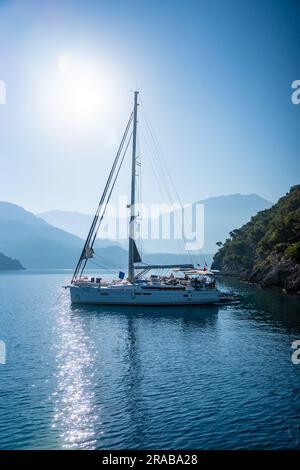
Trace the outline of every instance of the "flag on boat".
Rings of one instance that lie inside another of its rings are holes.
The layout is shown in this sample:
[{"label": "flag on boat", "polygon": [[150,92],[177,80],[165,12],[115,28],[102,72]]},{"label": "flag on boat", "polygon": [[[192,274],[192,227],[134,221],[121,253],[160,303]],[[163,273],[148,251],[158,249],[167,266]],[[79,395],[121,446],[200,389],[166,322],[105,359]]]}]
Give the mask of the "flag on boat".
[{"label": "flag on boat", "polygon": [[203,272],[207,271],[207,264],[205,261],[204,266],[202,270],[201,267],[199,263],[197,263],[197,270],[200,271],[205,271]]},{"label": "flag on boat", "polygon": [[119,279],[123,280],[125,276],[125,273],[121,271],[119,273],[119,277],[118,275]]}]

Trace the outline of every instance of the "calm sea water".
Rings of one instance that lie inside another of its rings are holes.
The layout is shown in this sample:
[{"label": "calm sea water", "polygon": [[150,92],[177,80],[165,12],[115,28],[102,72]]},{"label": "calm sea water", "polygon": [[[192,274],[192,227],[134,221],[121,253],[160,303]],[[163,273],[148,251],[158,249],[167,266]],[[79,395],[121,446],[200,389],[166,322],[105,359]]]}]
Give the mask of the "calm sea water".
[{"label": "calm sea water", "polygon": [[240,305],[223,307],[171,308],[71,307],[68,292],[60,287],[70,277],[67,272],[37,273],[0,274],[0,339],[6,342],[7,363],[0,366],[0,449],[7,449],[121,449],[267,449],[300,448],[300,365],[291,363],[292,341],[300,338],[300,299],[276,292],[268,292],[228,279],[218,284],[225,290],[236,289],[242,300]]}]

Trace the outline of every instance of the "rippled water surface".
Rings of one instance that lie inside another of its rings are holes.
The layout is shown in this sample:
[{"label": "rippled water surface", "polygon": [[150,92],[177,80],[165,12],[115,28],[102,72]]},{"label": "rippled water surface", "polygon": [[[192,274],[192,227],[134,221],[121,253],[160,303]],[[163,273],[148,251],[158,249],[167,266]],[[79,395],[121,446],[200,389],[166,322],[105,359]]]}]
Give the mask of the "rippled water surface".
[{"label": "rippled water surface", "polygon": [[223,290],[235,289],[241,296],[241,304],[222,308],[212,307],[165,308],[71,307],[68,291],[60,288],[69,277],[68,273],[36,273],[0,274],[0,339],[6,342],[7,363],[0,366],[0,449],[76,448],[93,449],[143,448],[148,449],[263,449],[300,448],[300,365],[291,363],[292,341],[300,338],[300,298],[275,292],[268,292],[228,279],[218,283]]}]

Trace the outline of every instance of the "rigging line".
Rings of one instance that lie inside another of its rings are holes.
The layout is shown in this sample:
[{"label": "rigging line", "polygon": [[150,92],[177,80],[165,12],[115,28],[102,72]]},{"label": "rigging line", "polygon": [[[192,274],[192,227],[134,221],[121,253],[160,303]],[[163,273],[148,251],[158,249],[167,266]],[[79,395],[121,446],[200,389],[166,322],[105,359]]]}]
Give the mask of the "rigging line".
[{"label": "rigging line", "polygon": [[[153,159],[149,158],[150,165],[157,182],[161,197],[162,197],[163,200],[166,194],[164,193],[162,185],[156,168],[154,164],[153,163]],[[144,140],[148,147],[149,147],[149,142],[143,129],[141,125],[140,128],[141,132],[141,136]],[[149,217],[148,224],[148,228],[147,232],[149,233],[149,229],[150,229],[149,225],[149,221],[151,221],[151,217]],[[169,200],[171,204],[171,199],[169,195]],[[150,156],[151,154],[151,149],[150,151]],[[178,244],[178,240],[176,240],[177,242]],[[165,190],[166,192],[166,187]],[[168,198],[168,193],[167,196]]]},{"label": "rigging line", "polygon": [[[161,197],[164,198],[165,196],[161,182],[156,169],[154,165],[153,167],[153,160],[149,158],[150,165],[156,179],[159,189]],[[140,128],[140,133],[146,144],[149,146],[149,143],[142,127],[141,125]]]},{"label": "rigging line", "polygon": [[[155,137],[150,125],[150,124],[145,116],[145,118],[146,124],[148,128],[149,133],[153,143],[153,147],[155,151],[154,156],[157,160],[158,164],[161,168],[162,172],[162,174],[166,182],[166,187],[168,188],[168,184],[172,186],[175,193],[177,199],[182,209],[183,209],[183,205],[180,198],[175,185],[172,179],[161,150],[156,138]],[[168,192],[169,196],[171,194],[168,189]],[[163,168],[162,164],[163,162],[164,166]],[[169,183],[168,182],[169,179]]]},{"label": "rigging line", "polygon": [[[112,261],[102,256],[103,257],[96,256],[96,261],[100,263],[102,262],[104,264],[105,262],[105,266],[102,266],[106,269],[121,269],[119,268],[121,267]],[[101,259],[102,258],[102,261]]]},{"label": "rigging line", "polygon": [[[183,204],[179,196],[175,186],[168,171],[166,164],[164,169],[161,165],[161,169],[162,167],[162,173],[165,177],[169,178],[169,181],[173,187],[176,196],[179,203],[179,204],[183,218],[182,217],[182,221],[183,225],[186,221],[190,228],[192,228],[189,220],[186,216],[184,217],[185,213],[185,209]],[[162,165],[161,164],[161,161],[165,163],[162,154],[156,154],[155,157],[157,161],[158,164]],[[174,210],[173,212],[176,220],[181,224],[181,220],[179,219],[179,215],[178,211]],[[187,248],[188,255],[190,259],[191,262],[194,262],[194,258],[191,252]],[[184,231],[183,226],[182,229],[183,238],[185,241]],[[169,198],[171,193],[170,194],[169,188],[168,190]],[[166,184],[168,188],[168,183],[168,181]]]},{"label": "rigging line", "polygon": [[133,119],[133,111],[131,114],[124,133],[120,144],[118,150],[117,154],[117,158],[115,160],[109,176],[109,178],[106,184],[105,189],[105,195],[109,188],[110,183],[113,177],[114,172],[116,167],[123,148],[125,142],[128,134],[129,129]]},{"label": "rigging line", "polygon": [[158,141],[157,137],[155,135],[154,131],[151,126],[148,117],[147,119],[147,115],[144,104],[143,106],[142,104],[144,114],[145,116],[145,120],[148,130],[149,133],[152,139],[157,155],[161,157],[160,161],[162,161],[164,165],[165,169],[166,176],[169,178],[171,185],[172,185],[178,199],[180,202],[180,198],[173,180],[168,169],[167,165],[163,156],[163,153]]},{"label": "rigging line", "polygon": [[[162,197],[163,199],[166,195],[168,199],[171,206],[173,206],[172,198],[167,186],[162,186],[161,177],[160,179],[158,171],[154,163],[154,158],[150,159],[149,159],[153,173],[156,178],[158,185]],[[145,140],[149,147],[149,142],[144,132],[142,132],[142,136]],[[150,155],[152,155],[151,150],[150,151]],[[144,130],[141,127],[142,131]]]},{"label": "rigging line", "polygon": [[[114,262],[112,262],[104,257],[99,255],[95,255],[95,257],[89,260],[91,263],[96,265],[100,268],[103,269],[114,268],[119,269],[119,265],[118,267]],[[102,258],[102,264],[98,264],[101,263],[101,259],[99,258]]]},{"label": "rigging line", "polygon": [[[162,197],[164,192],[167,197],[171,206],[174,206],[173,199],[171,193],[169,189],[169,184],[163,171],[161,175],[165,181],[164,190],[162,192],[161,179],[158,175],[158,171],[155,164],[153,162],[160,159],[155,155],[158,151],[156,147],[154,146],[153,139],[150,140],[151,143],[150,145],[153,150],[153,156],[151,151],[152,159],[150,159],[151,166],[154,174],[155,174],[159,187]],[[179,228],[180,226],[179,214],[177,210],[173,210],[174,218]],[[191,263],[195,262],[194,261],[188,249],[186,255]],[[178,238],[174,238],[177,244],[178,248],[182,249],[182,244]],[[143,132],[142,135],[149,144],[149,142]],[[181,204],[179,204],[183,214],[183,209]],[[151,139],[151,136],[149,130],[148,131],[149,135]]]},{"label": "rigging line", "polygon": [[[164,158],[163,153],[154,132],[151,127],[149,120],[147,118],[147,114],[145,108],[145,106],[141,103],[144,114],[146,126],[153,142],[156,155],[155,155],[158,161],[158,163],[161,167],[163,169],[161,162],[163,163],[164,167],[165,176],[168,178],[174,191],[178,201],[181,207],[182,211],[184,211],[184,208],[176,187],[169,171],[168,168],[167,164]],[[190,251],[191,250],[187,250],[191,261],[193,261],[193,257]],[[192,229],[191,224],[189,224],[189,220],[187,220],[188,223]]]},{"label": "rigging line", "polygon": [[129,119],[126,127],[114,161],[110,173],[100,200],[99,204],[92,223],[87,237],[78,262],[73,275],[71,282],[72,283],[77,276],[83,262],[84,265],[81,271],[81,275],[82,274],[86,264],[87,258],[84,257],[86,250],[89,245],[91,239],[96,225],[98,220],[100,211],[102,206],[112,178],[123,147],[129,131],[133,118],[133,112],[132,112]]},{"label": "rigging line", "polygon": [[[171,195],[169,191],[168,190],[168,185],[164,186],[164,191],[161,183],[161,179],[159,177],[158,172],[154,163],[154,158],[149,158],[149,159],[153,173],[156,179],[160,193],[163,199],[166,195],[169,200],[170,205],[173,206],[173,203]],[[150,145],[147,137],[142,126],[140,127],[141,133],[141,135],[148,147],[153,147],[154,153],[155,151],[153,145],[154,144]],[[182,250],[182,244],[180,239],[174,237],[174,241],[176,242],[178,248]],[[177,211],[173,211],[174,215],[174,218],[178,225],[179,220],[179,215]],[[188,258],[191,263],[192,261],[190,257],[189,256]],[[151,150],[150,148],[150,155],[152,155]]]},{"label": "rigging line", "polygon": [[[139,162],[137,165],[139,168],[139,173],[137,174],[138,178],[137,193],[137,199],[138,203],[140,206],[140,210],[143,211],[142,202],[142,165],[140,153],[141,149],[139,133],[137,133],[137,152],[139,160]],[[142,242],[143,238],[142,229],[142,215],[139,214],[139,237],[138,244],[139,252],[142,260],[143,243],[142,245]]]},{"label": "rigging line", "polygon": [[[168,188],[168,184],[165,183],[167,183],[165,180],[164,190],[171,203],[172,199],[172,198]],[[152,147],[153,155],[153,160],[154,162],[154,157],[156,157],[155,153],[156,155],[157,150],[154,145],[152,140],[150,140],[150,147]],[[157,172],[156,166],[154,166],[154,170],[157,176],[158,176],[158,171]],[[165,176],[162,172],[162,179],[165,179]],[[148,132],[151,139],[151,137],[149,131],[148,129]],[[158,181],[160,182],[160,178],[158,177]],[[152,165],[152,162],[151,163]]]},{"label": "rigging line", "polygon": [[106,265],[101,264],[94,260],[90,260],[91,264],[95,265],[96,266],[101,269],[106,269],[109,267]]},{"label": "rigging line", "polygon": [[121,168],[131,140],[133,132],[132,131],[129,138],[125,149],[121,160],[118,168],[109,194],[105,204],[103,212],[100,219],[99,219],[98,223],[93,239],[91,246],[92,248],[98,233],[101,223],[103,219],[109,202],[114,188],[116,182]]},{"label": "rigging line", "polygon": [[142,102],[142,105],[145,117],[145,121],[152,139],[156,148],[157,152],[157,154],[161,156],[161,160],[165,168],[166,174],[169,179],[172,186],[176,195],[182,206],[181,200],[175,184],[170,173],[162,151],[161,147],[153,129],[148,118],[147,119],[147,114],[145,108],[145,107]]},{"label": "rigging line", "polygon": [[[103,192],[95,215],[86,240],[79,260],[73,275],[72,282],[77,276],[77,275],[81,269],[81,276],[85,268],[87,261],[87,257],[85,256],[86,250],[89,246],[92,237],[99,217],[100,211],[102,207],[112,178],[117,164],[125,142],[128,134],[133,117],[133,111],[131,114],[124,133],[120,144],[107,181]],[[83,265],[82,269],[80,267]]]},{"label": "rigging line", "polygon": [[98,257],[100,262],[101,260],[101,259],[105,261],[108,265],[110,264],[112,268],[119,268],[119,265],[118,265],[112,261],[107,259],[107,258],[103,257],[105,256],[95,254],[95,258],[98,259]]},{"label": "rigging line", "polygon": [[101,265],[99,261],[98,263],[95,259],[91,259],[90,262],[92,264],[100,268],[105,269],[106,266],[102,264]]},{"label": "rigging line", "polygon": [[[143,186],[142,173],[143,169],[142,162],[142,158],[140,155],[140,168],[139,185],[140,199],[140,203],[143,211]],[[143,235],[142,214],[140,220],[141,220],[140,225],[141,230],[140,233],[140,246],[141,260],[143,256]],[[140,146],[140,141],[139,143],[139,148]]]},{"label": "rigging line", "polygon": [[[165,169],[161,166],[161,156],[152,131],[151,130],[150,125],[146,117],[146,113],[143,105],[144,116],[145,114],[145,120],[150,139],[151,145],[153,149],[153,158],[157,159],[158,167],[162,168],[161,169],[161,175],[164,180],[165,185],[164,189],[169,200],[171,204],[172,205],[173,205],[172,198],[171,194],[169,190],[169,183],[167,179],[167,173]],[[176,198],[179,200],[179,197]]]},{"label": "rigging line", "polygon": [[[116,182],[121,168],[126,154],[132,137],[133,132],[131,132],[131,133],[124,151],[118,168],[113,181],[108,197],[106,200],[102,214],[98,222],[98,224],[94,232],[94,234],[92,242],[90,246],[92,249],[95,242],[101,223],[103,219],[111,196]],[[83,267],[81,271],[81,276],[82,274],[89,258],[86,258],[83,264]]]},{"label": "rigging line", "polygon": [[97,215],[97,220],[95,220],[95,223],[93,229],[94,229],[97,223],[99,215],[100,215],[100,211],[104,203],[105,197],[109,188],[112,179],[122,151],[125,142],[127,137],[128,133],[133,117],[133,113],[132,112],[124,133],[120,144],[118,150],[116,157],[114,161],[113,166],[110,172],[109,177],[106,184],[96,213]]}]

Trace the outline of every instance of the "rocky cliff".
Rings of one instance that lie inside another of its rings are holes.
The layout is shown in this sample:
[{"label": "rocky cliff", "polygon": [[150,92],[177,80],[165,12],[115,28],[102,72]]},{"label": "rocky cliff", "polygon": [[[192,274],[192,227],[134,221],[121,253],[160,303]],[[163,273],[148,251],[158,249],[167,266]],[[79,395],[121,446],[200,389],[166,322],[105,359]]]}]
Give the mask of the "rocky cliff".
[{"label": "rocky cliff", "polygon": [[264,287],[279,287],[290,292],[300,292],[300,185],[292,187],[290,191],[269,209],[260,212],[241,228],[233,230],[224,244],[219,243],[220,248],[214,257],[212,268],[220,270],[222,274],[227,275],[237,276],[241,279],[256,283]]}]

